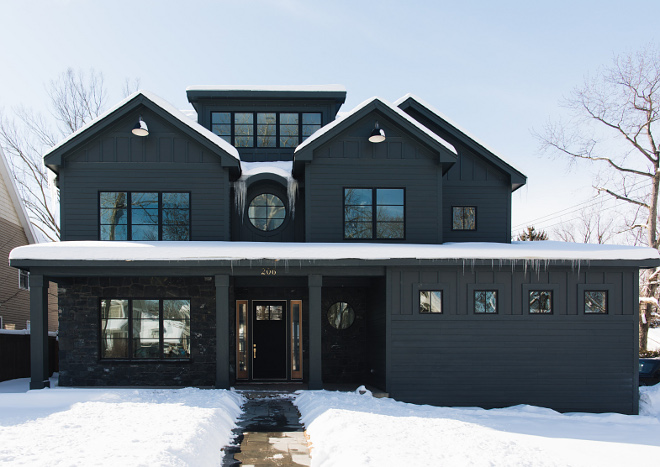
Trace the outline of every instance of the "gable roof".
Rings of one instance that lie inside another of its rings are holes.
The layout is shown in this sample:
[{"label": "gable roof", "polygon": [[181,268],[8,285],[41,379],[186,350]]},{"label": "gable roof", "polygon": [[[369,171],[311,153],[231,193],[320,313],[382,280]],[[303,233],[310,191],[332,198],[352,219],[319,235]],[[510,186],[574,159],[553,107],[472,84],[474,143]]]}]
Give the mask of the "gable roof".
[{"label": "gable roof", "polygon": [[418,97],[409,93],[394,102],[396,106],[403,110],[410,108],[420,113],[425,117],[442,128],[460,141],[468,147],[482,156],[488,161],[509,175],[511,179],[512,191],[515,191],[526,183],[527,177],[498,156],[489,148],[451,120],[430,104]]},{"label": "gable roof", "polygon": [[454,164],[457,159],[457,151],[453,146],[397,107],[386,101],[377,97],[373,97],[366,100],[347,113],[321,128],[314,133],[294,150],[294,170],[303,161],[310,161],[314,150],[363,117],[375,110],[380,112],[391,119],[435,150],[440,154],[440,162]]},{"label": "gable roof", "polygon": [[36,243],[38,238],[35,233],[34,228],[29,220],[26,210],[20,197],[6,158],[1,148],[0,149],[0,177],[2,177],[5,186],[12,202],[13,208],[24,231],[28,241],[31,244]]},{"label": "gable roof", "polygon": [[220,156],[227,156],[228,166],[233,167],[240,171],[240,156],[236,148],[192,119],[163,99],[150,92],[142,90],[132,94],[104,113],[79,129],[50,149],[44,157],[45,164],[56,173],[57,168],[62,162],[62,156],[80,144],[85,142],[96,135],[117,120],[142,105],[163,118],[207,148],[212,152]]}]

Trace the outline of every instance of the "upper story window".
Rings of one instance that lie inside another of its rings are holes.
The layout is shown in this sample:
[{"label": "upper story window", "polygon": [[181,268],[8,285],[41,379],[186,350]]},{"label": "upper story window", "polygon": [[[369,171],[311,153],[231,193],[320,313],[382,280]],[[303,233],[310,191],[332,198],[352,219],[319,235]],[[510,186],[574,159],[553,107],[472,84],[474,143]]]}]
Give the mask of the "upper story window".
[{"label": "upper story window", "polygon": [[608,308],[607,291],[593,290],[584,290],[584,312],[588,314],[608,314]]},{"label": "upper story window", "polygon": [[321,127],[322,123],[321,113],[273,112],[211,112],[211,131],[236,147],[281,148],[294,148]]},{"label": "upper story window", "polygon": [[457,207],[452,207],[452,230],[476,230],[476,207],[470,206],[461,206]]},{"label": "upper story window", "polygon": [[474,290],[474,313],[479,314],[493,314],[498,312],[497,290]]},{"label": "upper story window", "polygon": [[344,188],[344,239],[404,239],[405,230],[404,203],[404,188]]},{"label": "upper story window", "polygon": [[153,192],[101,192],[99,198],[100,220],[100,240],[130,240],[153,241],[161,240],[170,241],[190,239],[190,194],[170,192],[163,193]]},{"label": "upper story window", "polygon": [[248,217],[253,226],[262,231],[271,231],[276,229],[282,225],[286,216],[286,209],[281,199],[276,195],[268,193],[263,193],[256,196],[250,203],[248,210]]}]

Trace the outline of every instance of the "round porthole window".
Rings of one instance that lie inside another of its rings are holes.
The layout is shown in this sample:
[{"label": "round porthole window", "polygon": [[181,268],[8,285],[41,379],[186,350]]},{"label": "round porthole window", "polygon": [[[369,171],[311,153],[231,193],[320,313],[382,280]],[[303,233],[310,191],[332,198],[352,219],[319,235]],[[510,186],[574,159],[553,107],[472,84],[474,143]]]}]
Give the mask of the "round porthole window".
[{"label": "round porthole window", "polygon": [[248,216],[250,221],[255,228],[264,231],[271,231],[276,229],[282,225],[285,219],[286,211],[284,204],[280,198],[275,195],[268,193],[264,193],[253,198],[248,209]]},{"label": "round porthole window", "polygon": [[349,328],[353,323],[355,319],[355,313],[349,304],[345,302],[337,302],[330,306],[327,313],[327,317],[330,324],[336,329],[340,330]]}]

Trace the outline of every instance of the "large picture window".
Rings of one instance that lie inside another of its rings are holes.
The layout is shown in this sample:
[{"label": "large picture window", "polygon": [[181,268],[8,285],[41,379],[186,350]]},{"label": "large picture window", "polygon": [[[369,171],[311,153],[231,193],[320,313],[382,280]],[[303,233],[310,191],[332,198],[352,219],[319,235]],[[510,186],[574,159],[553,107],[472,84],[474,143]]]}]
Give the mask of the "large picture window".
[{"label": "large picture window", "polygon": [[322,127],[322,113],[312,112],[307,113],[291,112],[211,112],[211,131],[236,147],[281,148],[294,148]]},{"label": "large picture window", "polygon": [[118,359],[186,359],[190,357],[190,300],[172,299],[168,300],[148,299],[101,299],[101,308],[100,332],[101,340],[101,358]]},{"label": "large picture window", "polygon": [[405,194],[403,188],[344,188],[344,239],[404,239],[405,231]]},{"label": "large picture window", "polygon": [[153,241],[161,240],[174,241],[189,240],[190,234],[190,193],[128,192],[101,192],[99,197],[100,221],[100,240],[130,240]]}]

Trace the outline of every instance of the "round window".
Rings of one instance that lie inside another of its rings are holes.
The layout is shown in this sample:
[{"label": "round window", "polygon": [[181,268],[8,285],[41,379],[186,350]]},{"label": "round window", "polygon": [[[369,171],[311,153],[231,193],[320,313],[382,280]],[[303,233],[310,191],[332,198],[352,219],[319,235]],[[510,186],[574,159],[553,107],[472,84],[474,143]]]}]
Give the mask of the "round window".
[{"label": "round window", "polygon": [[337,302],[330,306],[327,313],[327,317],[330,324],[336,329],[340,330],[349,328],[353,323],[355,319],[355,313],[348,303],[344,302]]},{"label": "round window", "polygon": [[252,199],[248,209],[248,216],[253,226],[262,231],[271,231],[276,229],[281,226],[285,219],[286,213],[284,204],[280,198],[275,195],[269,193],[265,193],[259,195]]}]

